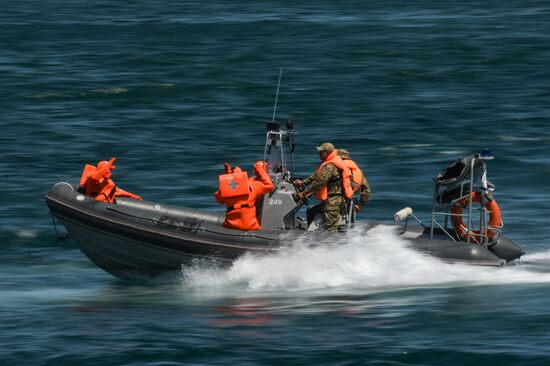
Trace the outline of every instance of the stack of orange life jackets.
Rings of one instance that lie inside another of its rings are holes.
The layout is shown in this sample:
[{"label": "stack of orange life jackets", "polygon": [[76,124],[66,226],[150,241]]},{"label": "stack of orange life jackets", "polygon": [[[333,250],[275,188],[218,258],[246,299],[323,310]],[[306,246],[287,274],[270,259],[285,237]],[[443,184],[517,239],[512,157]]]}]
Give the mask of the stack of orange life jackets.
[{"label": "stack of orange life jackets", "polygon": [[105,202],[113,203],[116,197],[127,197],[138,200],[142,200],[143,199],[139,196],[123,190],[116,186],[111,178],[112,172],[116,167],[114,165],[116,158],[112,157],[109,161],[102,161],[98,163],[97,167],[92,165],[86,164],[81,177],[79,191],[97,200]]}]

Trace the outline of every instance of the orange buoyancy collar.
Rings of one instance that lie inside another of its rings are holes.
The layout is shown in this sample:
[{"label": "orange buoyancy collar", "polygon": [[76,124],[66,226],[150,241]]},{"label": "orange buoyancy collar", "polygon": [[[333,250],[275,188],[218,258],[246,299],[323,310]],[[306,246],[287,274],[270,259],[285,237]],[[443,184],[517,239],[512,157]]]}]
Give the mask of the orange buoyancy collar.
[{"label": "orange buoyancy collar", "polygon": [[[349,199],[353,196],[353,190],[351,186],[351,173],[350,169],[346,166],[340,156],[338,156],[338,151],[334,149],[328,156],[317,168],[317,172],[318,174],[323,166],[329,163],[334,165],[340,170],[343,188],[345,197]],[[326,185],[317,191],[316,196],[320,201],[325,201],[328,197],[328,189]]]},{"label": "orange buoyancy collar", "polygon": [[353,190],[353,191],[357,191],[360,189],[363,178],[363,173],[354,161],[349,159],[343,159],[343,161],[344,165],[348,167],[350,169],[351,173],[351,183]]}]

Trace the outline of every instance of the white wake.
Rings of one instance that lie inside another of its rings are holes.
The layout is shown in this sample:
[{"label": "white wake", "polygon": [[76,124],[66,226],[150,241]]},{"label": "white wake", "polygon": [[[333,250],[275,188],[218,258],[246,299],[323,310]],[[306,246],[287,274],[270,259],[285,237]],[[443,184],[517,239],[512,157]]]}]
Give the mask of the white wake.
[{"label": "white wake", "polygon": [[183,269],[183,285],[199,290],[218,290],[223,292],[229,289],[247,290],[252,292],[277,290],[289,292],[330,288],[344,291],[358,289],[379,291],[410,287],[431,286],[443,286],[514,283],[539,283],[550,282],[550,259],[550,252],[537,253],[524,256],[523,263],[518,265],[511,264],[504,268],[497,268],[445,263],[436,258],[421,253],[407,247],[407,243],[396,235],[390,226],[378,226],[366,235],[359,230],[343,235],[338,241],[329,244],[313,246],[305,242],[298,242],[274,255],[264,256],[247,255],[237,260],[228,270],[203,266]]}]

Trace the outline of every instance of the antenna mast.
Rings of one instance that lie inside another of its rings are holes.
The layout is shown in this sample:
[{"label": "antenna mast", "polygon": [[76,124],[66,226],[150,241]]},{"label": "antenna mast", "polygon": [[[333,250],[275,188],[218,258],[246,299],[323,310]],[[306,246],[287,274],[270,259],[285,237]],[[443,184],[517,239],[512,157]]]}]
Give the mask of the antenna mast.
[{"label": "antenna mast", "polygon": [[282,72],[282,67],[281,65],[280,69],[278,81],[276,96],[275,101],[274,108],[273,112],[272,121],[275,121],[275,117],[277,105],[279,90],[281,80]]}]

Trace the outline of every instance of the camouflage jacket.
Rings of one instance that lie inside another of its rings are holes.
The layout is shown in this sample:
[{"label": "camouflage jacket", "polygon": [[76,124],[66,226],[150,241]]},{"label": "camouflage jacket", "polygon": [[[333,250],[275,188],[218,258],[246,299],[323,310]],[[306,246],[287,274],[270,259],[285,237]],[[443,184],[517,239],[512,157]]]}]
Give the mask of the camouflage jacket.
[{"label": "camouflage jacket", "polygon": [[303,180],[304,185],[306,185],[304,192],[306,196],[308,196],[314,193],[324,186],[327,185],[328,194],[329,196],[336,195],[344,196],[340,172],[338,168],[332,164],[328,163],[321,168],[319,172],[316,172],[307,178]]},{"label": "camouflage jacket", "polygon": [[[314,173],[302,181],[306,187],[304,193],[308,196],[312,194],[325,185],[327,185],[328,195],[339,195],[343,196],[343,190],[340,171],[334,165],[329,163],[323,166],[319,172]],[[371,189],[368,182],[364,176],[363,177],[360,189],[360,196],[357,204],[361,209],[370,201],[371,195]]]},{"label": "camouflage jacket", "polygon": [[364,176],[363,177],[360,189],[360,197],[358,202],[357,203],[357,204],[361,210],[364,207],[366,203],[370,201],[371,194],[371,190],[369,185],[368,182]]}]

